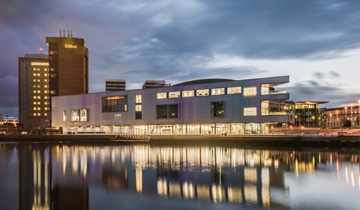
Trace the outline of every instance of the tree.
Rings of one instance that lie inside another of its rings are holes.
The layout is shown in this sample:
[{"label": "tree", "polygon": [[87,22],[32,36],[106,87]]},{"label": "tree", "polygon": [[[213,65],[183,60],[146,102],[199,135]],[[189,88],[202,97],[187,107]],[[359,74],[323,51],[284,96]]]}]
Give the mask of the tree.
[{"label": "tree", "polygon": [[349,120],[344,120],[343,123],[343,127],[347,127],[345,128],[351,127],[351,121]]}]

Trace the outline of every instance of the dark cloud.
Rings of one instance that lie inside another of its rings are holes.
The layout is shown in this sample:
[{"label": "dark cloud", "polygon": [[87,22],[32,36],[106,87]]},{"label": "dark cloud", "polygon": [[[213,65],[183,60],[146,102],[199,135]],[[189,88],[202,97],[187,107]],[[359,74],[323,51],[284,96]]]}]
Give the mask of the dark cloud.
[{"label": "dark cloud", "polygon": [[[245,1],[231,0],[227,1],[207,0],[174,1],[162,0],[154,1],[132,0],[116,1],[82,0],[73,1],[13,0],[0,0],[0,78],[12,78],[3,82],[11,91],[0,91],[1,107],[13,107],[17,106],[17,65],[17,57],[36,52],[41,47],[46,49],[45,36],[58,36],[58,29],[74,30],[75,36],[84,37],[90,52],[90,88],[91,92],[104,91],[104,78],[121,78],[126,79],[131,88],[138,88],[145,79],[165,79],[172,83],[201,78],[226,78],[239,79],[255,77],[269,76],[269,72],[246,63],[239,64],[240,68],[211,68],[207,65],[213,60],[215,55],[222,54],[258,59],[326,59],[335,57],[347,50],[359,47],[360,41],[359,13],[360,1],[354,0],[322,0],[318,1],[304,0],[282,1],[278,0],[266,1]],[[306,86],[322,89],[330,88],[315,80],[301,85],[299,90],[294,89],[291,95],[304,93],[315,94]],[[326,75],[320,71],[314,74],[319,80],[327,77],[336,78],[340,75],[333,71]]]}]

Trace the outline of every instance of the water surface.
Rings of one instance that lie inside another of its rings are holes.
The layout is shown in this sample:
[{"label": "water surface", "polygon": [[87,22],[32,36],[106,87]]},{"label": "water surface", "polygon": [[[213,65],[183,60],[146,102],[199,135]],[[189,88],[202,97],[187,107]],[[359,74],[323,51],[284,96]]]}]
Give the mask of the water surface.
[{"label": "water surface", "polygon": [[186,146],[166,147],[135,144],[131,145],[89,146],[29,144],[4,144],[0,145],[0,209],[58,210],[119,209],[279,209],[360,209],[360,176],[359,161],[360,155],[357,151],[347,152],[306,151],[249,149],[225,147],[206,147]]}]

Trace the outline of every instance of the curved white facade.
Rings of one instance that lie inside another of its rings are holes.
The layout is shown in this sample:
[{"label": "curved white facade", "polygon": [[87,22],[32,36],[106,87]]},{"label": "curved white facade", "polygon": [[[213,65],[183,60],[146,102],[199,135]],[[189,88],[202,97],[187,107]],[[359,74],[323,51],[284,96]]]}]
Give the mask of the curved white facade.
[{"label": "curved white facade", "polygon": [[[52,127],[63,127],[64,132],[71,131],[75,133],[127,133],[150,134],[227,134],[267,133],[269,123],[287,123],[289,119],[285,112],[272,112],[272,110],[266,110],[267,102],[274,103],[278,101],[289,99],[289,94],[284,92],[274,92],[272,87],[289,82],[289,76],[277,77],[196,84],[172,86],[160,88],[141,89],[98,93],[52,97]],[[110,106],[103,108],[104,102]],[[136,119],[136,111],[138,111],[137,117],[142,119]],[[114,102],[120,104],[113,106]]]}]

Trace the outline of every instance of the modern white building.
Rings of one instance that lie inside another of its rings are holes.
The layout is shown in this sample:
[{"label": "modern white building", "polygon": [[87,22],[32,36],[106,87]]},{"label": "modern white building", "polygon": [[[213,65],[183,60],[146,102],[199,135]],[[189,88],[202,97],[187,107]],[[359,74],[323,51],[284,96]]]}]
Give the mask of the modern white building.
[{"label": "modern white building", "polygon": [[289,123],[289,116],[280,104],[289,98],[289,94],[284,91],[276,92],[274,87],[289,82],[289,76],[276,77],[242,80],[213,79],[197,80],[166,87],[107,92],[53,97],[52,101],[52,126],[62,128],[64,133],[71,132],[79,134],[84,133],[129,134],[165,135],[208,134],[233,134],[237,135],[246,134],[268,134],[270,124]]}]

